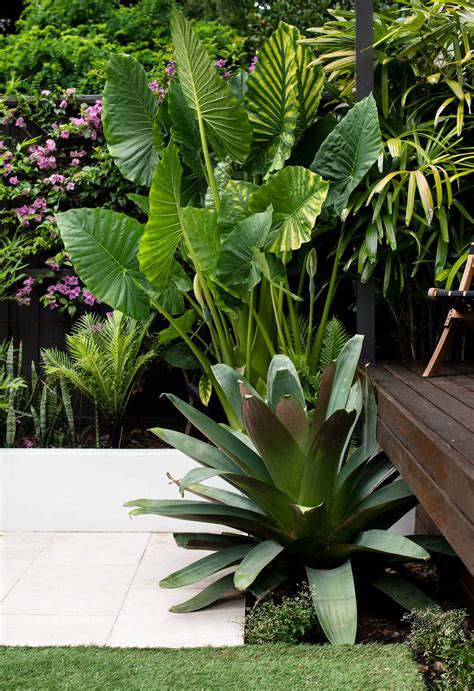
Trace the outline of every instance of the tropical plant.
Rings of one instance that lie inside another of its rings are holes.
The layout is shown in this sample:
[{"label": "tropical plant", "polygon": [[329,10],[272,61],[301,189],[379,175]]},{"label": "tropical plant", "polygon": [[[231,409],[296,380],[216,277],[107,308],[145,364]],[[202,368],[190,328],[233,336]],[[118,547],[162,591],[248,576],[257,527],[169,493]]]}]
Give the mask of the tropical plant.
[{"label": "tropical plant", "polygon": [[53,348],[42,350],[42,359],[46,373],[59,376],[93,402],[96,412],[96,437],[98,445],[99,428],[98,415],[102,416],[108,426],[112,443],[119,446],[123,419],[130,397],[135,393],[144,370],[156,355],[157,349],[154,343],[148,340],[148,332],[152,319],[142,322],[138,322],[118,312],[105,318],[92,314],[86,314],[79,318],[66,338],[66,352]]},{"label": "tropical plant", "polygon": [[[355,265],[364,282],[374,276],[390,315],[400,326],[399,331],[405,357],[419,357],[432,346],[426,337],[432,330],[426,322],[427,309],[416,313],[420,298],[434,281],[449,288],[458,276],[474,234],[474,220],[470,208],[474,176],[473,118],[471,113],[474,3],[470,0],[455,2],[415,0],[389,7],[374,13],[374,97],[378,106],[383,145],[378,167],[372,167],[363,183],[352,196],[344,212],[344,230],[351,238],[343,258],[345,269]],[[333,20],[314,30],[316,36],[303,40],[318,51],[317,63],[322,65],[335,108],[348,107],[353,103],[355,91],[355,18],[353,12],[335,9]],[[408,326],[399,316],[407,313],[413,315]],[[320,172],[317,157],[310,169]],[[416,333],[417,318],[423,327]]]},{"label": "tropical plant", "polygon": [[[334,221],[348,202],[350,195],[379,156],[381,144],[376,107],[371,96],[355,105],[319,146],[317,174],[295,161],[298,146],[309,147],[306,137],[314,125],[323,86],[321,67],[310,65],[315,56],[299,43],[301,36],[296,28],[283,22],[262,47],[256,68],[249,74],[242,71],[229,81],[223,80],[187,20],[178,11],[172,11],[171,26],[177,75],[172,81],[167,98],[159,108],[148,88],[144,69],[127,55],[112,56],[108,66],[103,113],[104,131],[110,152],[124,176],[137,185],[151,186],[149,196],[133,194],[133,198],[148,215],[146,226],[125,215],[102,209],[74,209],[57,216],[61,236],[77,272],[96,297],[135,318],[146,319],[151,306],[170,322],[164,338],[184,341],[215,388],[232,426],[238,422],[211,370],[212,361],[245,368],[246,377],[254,387],[263,387],[270,360],[277,351],[304,362],[311,377],[319,372],[322,343],[335,288],[340,256],[347,241]],[[316,250],[312,245],[323,204],[325,208],[316,232],[335,232],[335,248],[329,284],[315,291]],[[289,264],[297,250],[302,255],[298,270],[299,282],[290,280]],[[319,321],[314,319],[314,305],[318,293],[324,303]],[[302,296],[307,297],[309,315],[303,315]]]},{"label": "tropical plant", "polygon": [[[258,601],[289,580],[297,584],[307,580],[312,590],[315,613],[326,636],[333,643],[353,643],[356,636],[357,617],[356,584],[374,585],[407,609],[433,602],[395,571],[397,562],[429,559],[427,549],[431,538],[405,537],[386,530],[416,504],[416,498],[385,455],[377,452],[375,398],[366,377],[363,383],[357,372],[363,337],[355,335],[345,346],[336,362],[326,369],[315,408],[310,413],[306,408],[302,388],[293,365],[285,355],[275,355],[269,367],[266,400],[236,371],[221,363],[212,369],[243,428],[243,432],[224,427],[170,394],[169,399],[213,445],[171,430],[155,429],[154,433],[204,466],[191,470],[178,484],[182,495],[186,490],[200,497],[200,501],[136,499],[127,503],[132,515],[155,514],[224,525],[242,532],[235,534],[175,533],[176,543],[183,548],[212,550],[213,553],[161,580],[163,588],[188,587],[228,567],[236,567],[185,602],[170,609],[174,612],[189,612],[206,607],[230,592],[250,590]],[[226,480],[238,493],[209,486],[205,481],[216,476]],[[390,573],[383,570],[390,563]]]},{"label": "tropical plant", "polygon": [[[4,446],[11,447],[18,443],[19,432],[21,433],[23,445],[46,447],[52,445],[75,444],[75,423],[70,394],[65,380],[56,375],[39,375],[34,362],[31,362],[29,382],[22,375],[22,344],[16,349],[11,340],[2,350],[0,357],[0,411],[4,415],[2,434]],[[28,436],[31,429],[33,440]]]}]

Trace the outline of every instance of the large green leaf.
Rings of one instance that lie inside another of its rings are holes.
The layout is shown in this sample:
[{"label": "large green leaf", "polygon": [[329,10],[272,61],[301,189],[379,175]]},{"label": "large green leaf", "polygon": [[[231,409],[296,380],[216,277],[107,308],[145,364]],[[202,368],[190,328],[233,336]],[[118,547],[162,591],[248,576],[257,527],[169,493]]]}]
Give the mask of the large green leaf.
[{"label": "large green leaf", "polygon": [[271,539],[260,543],[255,546],[251,546],[236,570],[234,576],[234,583],[237,589],[242,591],[247,589],[255,580],[266,566],[269,564],[283,551],[284,547],[275,540]]},{"label": "large green leaf", "polygon": [[[218,534],[214,533],[175,532],[173,535],[176,545],[184,549],[195,550],[210,550],[215,551],[228,548],[240,544],[248,544],[251,539],[245,535],[226,533]],[[254,545],[256,541],[252,541]]]},{"label": "large green leaf", "polygon": [[138,284],[144,280],[140,273],[137,258],[138,243],[143,233],[143,225],[136,220],[125,215],[111,210],[98,208],[83,208],[70,210],[56,215],[59,230],[67,252],[77,272],[88,289],[103,302],[136,319],[146,319],[149,315],[149,298]]},{"label": "large green leaf", "polygon": [[[183,478],[186,483],[186,489],[195,495],[213,502],[223,504],[227,506],[245,509],[261,514],[265,513],[257,504],[241,494],[220,488],[202,484],[196,481],[195,484],[191,484],[192,476]],[[200,471],[202,475],[206,469],[209,474],[210,469],[196,468],[188,473],[187,475],[195,473],[196,476]],[[225,475],[220,471],[213,471],[213,476],[220,476]]]},{"label": "large green leaf", "polygon": [[154,427],[151,431],[168,444],[181,451],[186,455],[204,465],[219,470],[223,470],[238,474],[242,473],[240,468],[225,454],[221,450],[194,437],[174,430],[163,429]]},{"label": "large green leaf", "polygon": [[185,231],[194,256],[202,271],[207,275],[211,274],[215,269],[217,257],[219,250],[219,240],[217,230],[217,213],[212,209],[187,207],[182,210],[181,216]]},{"label": "large green leaf", "polygon": [[309,431],[310,431],[308,419],[306,412],[299,402],[290,396],[283,396],[277,405],[275,411],[277,416],[282,423],[289,431],[304,453],[306,453],[309,439]]},{"label": "large green leaf", "polygon": [[246,390],[254,395],[259,396],[257,392],[245,379],[237,370],[225,364],[216,364],[211,367],[214,377],[222,389],[227,399],[231,405],[240,425],[243,426],[242,413],[241,409],[242,405],[242,397],[240,388],[241,384],[245,385]]},{"label": "large green leaf", "polygon": [[259,452],[276,487],[296,501],[298,495],[301,475],[303,471],[305,456],[290,432],[285,428],[276,415],[264,401],[253,396],[245,396],[242,403],[242,412],[246,430]]},{"label": "large green leaf", "polygon": [[416,609],[424,609],[436,606],[436,603],[419,588],[416,585],[396,574],[383,573],[370,579],[370,583],[383,592],[405,609],[409,610]]},{"label": "large green leaf", "polygon": [[431,557],[426,550],[409,539],[396,533],[384,530],[371,529],[367,531],[361,532],[354,544],[367,549],[405,557],[408,559],[418,559],[427,560]]},{"label": "large green leaf", "polygon": [[249,207],[251,195],[259,189],[257,185],[249,182],[238,180],[230,180],[227,184],[222,194],[218,221],[219,233],[222,238],[232,231],[238,223],[251,214]]},{"label": "large green leaf", "polygon": [[165,151],[161,160],[156,166],[149,197],[150,205],[149,219],[140,242],[138,257],[141,270],[153,287],[160,289],[169,286],[176,250],[182,237],[182,227],[180,215],[180,198],[182,170],[176,146],[171,142]]},{"label": "large green leaf", "polygon": [[330,417],[335,411],[346,407],[358,365],[364,337],[361,335],[355,335],[345,345],[338,357],[332,387],[331,394],[326,411],[326,418]]},{"label": "large green leaf", "polygon": [[307,453],[299,489],[298,504],[305,506],[316,506],[322,503],[329,504],[333,496],[336,479],[342,456],[347,444],[355,417],[355,411],[337,410],[324,422]]},{"label": "large green leaf", "polygon": [[239,286],[239,292],[247,293],[258,284],[261,278],[261,269],[257,258],[266,242],[272,223],[272,208],[270,207],[260,213],[256,213],[240,221],[233,231],[229,233],[222,244],[217,265],[217,277],[223,283],[231,287]]},{"label": "large green leaf", "polygon": [[295,131],[298,120],[298,95],[296,87],[296,79],[297,67],[295,49],[291,28],[282,22],[279,27],[264,43],[259,52],[256,69],[248,78],[245,105],[254,129],[254,142],[248,164],[254,172],[264,173],[282,168],[289,157],[295,141]]},{"label": "large green leaf", "polygon": [[264,481],[270,481],[270,476],[262,460],[255,452],[233,434],[193,407],[174,396],[169,393],[168,397],[179,411],[183,413],[189,421],[232,460],[238,465],[238,467],[248,475]]},{"label": "large green leaf", "polygon": [[188,600],[178,605],[171,607],[169,611],[176,613],[187,613],[197,611],[206,607],[217,601],[221,598],[228,595],[237,594],[234,584],[234,574],[230,573],[205,588],[200,592]]},{"label": "large green leaf", "polygon": [[162,500],[139,499],[124,503],[124,507],[131,507],[130,516],[147,515],[157,515],[173,517],[179,519],[223,525],[252,534],[258,537],[271,537],[275,532],[262,514],[235,507],[215,503],[184,500]]},{"label": "large green leaf", "polygon": [[216,573],[222,569],[232,566],[240,562],[250,551],[254,549],[254,545],[250,543],[249,544],[237,545],[227,548],[206,556],[187,566],[171,574],[160,581],[159,585],[163,588],[172,588],[188,586]]},{"label": "large green leaf", "polygon": [[201,145],[199,130],[193,111],[189,108],[178,80],[172,79],[167,98],[168,112],[172,122],[171,132],[173,139],[179,146],[183,160],[196,176],[200,177],[203,176]]},{"label": "large green leaf", "polygon": [[309,583],[312,590],[313,603],[320,624],[329,641],[334,644],[351,644],[355,643],[357,627],[357,606],[354,582],[350,559],[341,566],[326,570],[306,568]]},{"label": "large green leaf", "polygon": [[329,184],[317,174],[299,166],[288,166],[270,177],[266,183],[251,197],[250,208],[253,213],[261,211],[271,205],[273,209],[273,222],[268,244],[269,251],[275,252],[295,250],[311,239],[311,233],[327,195]]},{"label": "large green leaf", "polygon": [[187,104],[193,111],[198,121],[203,123],[212,145],[221,160],[228,154],[236,162],[243,163],[249,154],[252,137],[252,129],[247,115],[225,81],[219,75],[212,61],[207,54],[200,41],[193,31],[190,22],[174,8],[171,15],[171,32],[179,80]]},{"label": "large green leaf", "polygon": [[256,503],[264,512],[268,517],[278,528],[286,533],[292,533],[295,520],[295,515],[291,508],[292,499],[289,496],[275,487],[274,485],[241,475],[227,475],[227,479],[233,483],[235,487],[239,489]]},{"label": "large green leaf", "polygon": [[124,177],[139,185],[150,186],[163,141],[157,118],[158,110],[155,97],[148,85],[148,80],[144,69],[136,59],[128,55],[122,54],[112,56],[107,66],[106,81],[103,97],[102,123],[109,151]]},{"label": "large green leaf", "polygon": [[324,86],[324,70],[320,64],[315,64],[315,55],[308,46],[300,43],[301,35],[296,27],[292,26],[289,29],[292,35],[296,59],[296,78],[298,98],[298,120],[296,129],[297,135],[302,134],[314,121],[320,101]]},{"label": "large green leaf", "polygon": [[353,107],[332,131],[320,147],[312,164],[311,169],[330,181],[331,185],[327,203],[333,205],[339,215],[346,206],[351,194],[378,158],[382,149],[382,142],[376,103],[372,94],[356,103]]}]

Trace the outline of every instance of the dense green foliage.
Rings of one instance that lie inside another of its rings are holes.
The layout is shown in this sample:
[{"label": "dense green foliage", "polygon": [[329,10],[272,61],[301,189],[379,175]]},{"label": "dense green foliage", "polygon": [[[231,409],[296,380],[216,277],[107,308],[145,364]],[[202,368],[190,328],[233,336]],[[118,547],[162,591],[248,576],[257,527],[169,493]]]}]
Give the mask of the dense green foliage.
[{"label": "dense green foliage", "polygon": [[301,691],[316,687],[336,689],[340,691],[378,691],[382,688],[390,687],[408,691],[423,691],[424,685],[408,650],[403,645],[361,645],[348,647],[268,645],[270,646],[187,649],[183,650],[163,649],[151,650],[94,648],[25,648],[13,647],[0,649],[0,687],[2,691],[31,688],[33,679],[36,689],[56,689],[60,691],[83,689],[90,691],[161,691],[165,690],[182,691],[222,691],[254,691],[261,688],[270,691]]},{"label": "dense green foliage", "polygon": [[[345,227],[351,238],[343,260],[345,270],[356,265],[364,280],[374,277],[389,315],[397,324],[402,353],[406,357],[417,357],[432,349],[433,330],[428,309],[418,310],[418,305],[434,281],[449,288],[456,285],[474,230],[471,199],[474,181],[474,121],[471,109],[473,86],[472,58],[474,45],[473,0],[454,2],[414,0],[397,8],[391,7],[374,15],[374,94],[378,107],[383,147],[378,167],[372,167],[362,186],[353,195],[344,213]],[[355,94],[355,21],[353,12],[336,11],[334,20],[324,24],[307,43],[316,49],[325,72],[327,86],[334,98],[332,106],[351,105]]]},{"label": "dense green foliage", "polygon": [[[313,65],[314,53],[298,44],[301,36],[296,28],[284,23],[265,41],[253,70],[240,72],[228,80],[223,79],[190,24],[179,12],[173,12],[171,22],[176,68],[166,99],[159,107],[150,95],[143,66],[126,54],[113,56],[108,64],[103,113],[104,132],[111,154],[125,178],[138,185],[150,185],[149,196],[133,197],[149,218],[145,225],[116,212],[100,209],[75,209],[57,216],[62,239],[78,273],[96,297],[135,318],[146,318],[151,306],[171,323],[164,335],[168,341],[183,340],[208,379],[215,384],[210,366],[213,361],[244,368],[248,379],[256,387],[265,381],[268,365],[274,353],[281,352],[294,359],[307,381],[317,388],[324,339],[332,341],[326,329],[342,250],[347,240],[342,233],[337,240],[330,283],[317,291],[325,301],[321,314],[315,312],[317,257],[312,244],[317,234],[337,230],[342,209],[380,153],[381,141],[375,104],[371,96],[356,104],[321,143],[316,155],[317,173],[291,159],[315,123],[323,86],[321,67]],[[335,356],[344,338],[333,338]],[[298,279],[289,280],[294,263]],[[227,404],[217,385],[216,390],[225,408]],[[231,425],[236,423],[231,411],[226,410]],[[208,330],[210,338],[202,340],[202,329]],[[360,145],[347,150],[354,140]]]},{"label": "dense green foliage", "polygon": [[301,642],[306,634],[318,623],[313,609],[311,592],[308,586],[302,586],[296,594],[283,596],[280,602],[275,602],[269,598],[259,603],[255,607],[247,609],[245,623],[245,639],[248,644],[280,643],[290,643],[295,644]]},{"label": "dense green foliage", "polygon": [[72,386],[91,401],[109,428],[112,444],[119,446],[121,429],[124,414],[131,396],[137,389],[140,379],[149,363],[156,355],[156,346],[148,335],[151,320],[140,324],[117,311],[104,319],[92,314],[86,314],[77,320],[70,333],[66,335],[66,353],[52,348],[41,351],[44,368],[47,374],[58,376]]},{"label": "dense green foliage", "polygon": [[[39,1],[28,2],[17,25],[15,34],[0,36],[0,93],[10,80],[16,80],[16,89],[30,94],[42,88],[73,87],[81,93],[100,94],[103,88],[106,62],[112,53],[124,51],[138,58],[153,78],[164,84],[166,80],[165,68],[171,56],[169,28],[170,0],[142,0],[129,4],[123,4],[118,0],[77,0]],[[243,58],[243,39],[239,38],[235,30],[207,20],[196,22],[196,31],[215,58],[223,58],[231,65]]]},{"label": "dense green foliage", "polygon": [[411,631],[406,642],[414,653],[421,657],[426,664],[430,666],[434,677],[436,687],[452,691],[467,691],[474,687],[474,634],[466,629],[468,614],[465,610],[456,610],[444,611],[440,608],[430,608],[422,611],[416,610],[403,618],[411,623]]}]

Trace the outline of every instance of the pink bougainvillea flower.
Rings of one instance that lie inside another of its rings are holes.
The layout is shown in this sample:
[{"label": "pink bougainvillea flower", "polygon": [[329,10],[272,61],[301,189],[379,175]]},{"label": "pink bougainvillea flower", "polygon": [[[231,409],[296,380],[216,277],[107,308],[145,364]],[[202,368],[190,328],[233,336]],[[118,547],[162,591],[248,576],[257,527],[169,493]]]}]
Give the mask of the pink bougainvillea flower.
[{"label": "pink bougainvillea flower", "polygon": [[258,57],[256,54],[252,59],[251,63],[248,69],[249,72],[253,72],[255,69],[258,62]]},{"label": "pink bougainvillea flower", "polygon": [[158,82],[155,80],[154,80],[150,82],[148,86],[154,93],[157,93],[160,87],[159,86]]},{"label": "pink bougainvillea flower", "polygon": [[48,95],[52,92],[51,91],[47,89],[44,89],[40,91],[41,95]]},{"label": "pink bougainvillea flower", "polygon": [[59,108],[63,110],[65,110],[66,109],[68,105],[68,101],[63,99],[59,104]]},{"label": "pink bougainvillea flower", "polygon": [[226,66],[226,60],[222,58],[220,58],[215,61],[215,66],[218,68],[222,68]]},{"label": "pink bougainvillea flower", "polygon": [[24,128],[26,123],[25,122],[24,118],[21,116],[16,119],[15,124],[17,127]]},{"label": "pink bougainvillea flower", "polygon": [[9,183],[14,186],[18,185],[19,184],[19,180],[17,176],[13,176],[9,178]]},{"label": "pink bougainvillea flower", "polygon": [[75,184],[71,181],[66,184],[66,188],[69,192],[70,191],[74,190],[75,186]]}]

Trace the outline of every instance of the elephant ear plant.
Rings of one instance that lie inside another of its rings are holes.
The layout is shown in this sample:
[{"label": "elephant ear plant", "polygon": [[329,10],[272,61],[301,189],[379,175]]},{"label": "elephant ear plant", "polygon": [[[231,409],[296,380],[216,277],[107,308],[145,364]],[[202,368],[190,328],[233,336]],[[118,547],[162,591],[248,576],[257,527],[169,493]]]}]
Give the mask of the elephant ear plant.
[{"label": "elephant ear plant", "polygon": [[[82,280],[102,301],[136,319],[146,319],[151,308],[167,319],[166,342],[183,341],[216,391],[232,426],[238,422],[210,366],[217,361],[244,370],[249,383],[262,391],[271,357],[278,351],[305,365],[311,377],[319,371],[322,341],[333,295],[343,238],[335,233],[334,266],[321,319],[315,320],[313,306],[317,292],[315,288],[316,258],[313,243],[319,217],[338,218],[350,195],[380,154],[381,139],[375,103],[371,96],[355,105],[320,145],[317,171],[298,164],[297,149],[315,148],[314,137],[306,139],[317,122],[317,111],[323,87],[323,72],[310,48],[301,45],[298,29],[283,22],[261,47],[257,68],[251,74],[241,71],[228,81],[221,78],[188,21],[175,9],[170,18],[177,72],[164,102],[158,107],[141,64],[127,55],[114,55],[109,62],[103,104],[104,132],[111,154],[124,176],[136,186],[129,195],[148,218],[146,224],[110,209],[72,209],[56,217],[69,256]],[[289,281],[288,265],[297,251],[301,253],[300,280]],[[303,295],[307,294],[309,315],[303,314]]]},{"label": "elephant ear plant", "polygon": [[[361,583],[375,586],[407,608],[426,606],[431,600],[400,576],[383,571],[388,564],[430,558],[423,544],[428,545],[430,538],[408,538],[386,530],[416,504],[415,497],[384,454],[378,454],[375,435],[376,404],[367,379],[362,382],[356,373],[363,338],[357,335],[348,342],[337,360],[326,369],[316,406],[310,413],[306,410],[304,396],[295,368],[285,355],[274,356],[269,369],[265,400],[236,371],[221,363],[212,369],[243,427],[240,432],[219,424],[175,397],[169,396],[176,407],[213,445],[172,430],[154,429],[160,438],[184,452],[203,467],[191,470],[178,484],[182,495],[186,490],[198,496],[200,501],[136,499],[125,504],[133,508],[131,515],[154,514],[229,526],[241,533],[175,533],[176,544],[184,548],[210,550],[214,552],[161,580],[163,588],[187,587],[222,570],[227,572],[191,599],[171,609],[175,612],[191,612],[205,607],[236,590],[252,592],[258,601],[288,581],[298,583],[306,578],[312,590],[315,611],[325,635],[333,643],[354,643],[356,635],[357,617],[356,586]],[[219,476],[238,491],[220,489],[206,484],[206,480]]]}]

